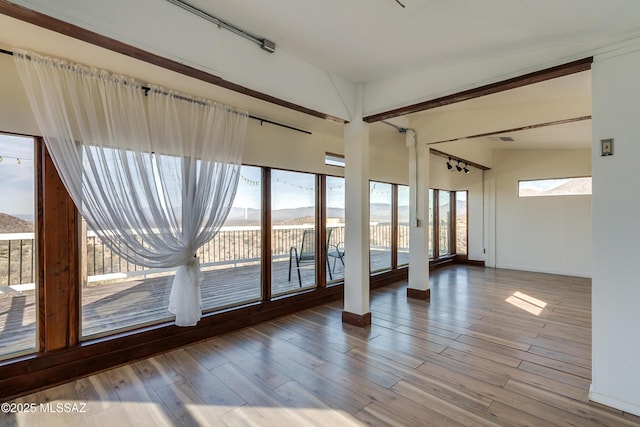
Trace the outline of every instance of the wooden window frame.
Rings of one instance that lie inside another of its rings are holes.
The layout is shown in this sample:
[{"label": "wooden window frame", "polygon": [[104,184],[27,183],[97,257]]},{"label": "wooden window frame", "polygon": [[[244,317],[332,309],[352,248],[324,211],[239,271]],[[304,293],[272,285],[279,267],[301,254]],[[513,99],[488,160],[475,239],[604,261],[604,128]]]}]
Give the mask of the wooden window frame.
[{"label": "wooden window frame", "polygon": [[[454,261],[465,262],[468,258],[468,217],[469,213],[468,204],[468,200],[469,194],[468,190],[443,190],[431,188],[433,192],[433,200],[429,201],[433,210],[433,233],[430,237],[434,250],[434,258],[429,259],[430,268],[448,264]],[[449,233],[449,241],[450,253],[445,255],[440,255],[439,241],[440,225],[440,218],[439,201],[440,191],[445,191],[449,192],[450,204]],[[467,209],[466,213],[467,229],[466,237],[467,243],[467,255],[461,255],[457,254],[457,229],[456,194],[459,192],[465,192],[467,195]]]}]

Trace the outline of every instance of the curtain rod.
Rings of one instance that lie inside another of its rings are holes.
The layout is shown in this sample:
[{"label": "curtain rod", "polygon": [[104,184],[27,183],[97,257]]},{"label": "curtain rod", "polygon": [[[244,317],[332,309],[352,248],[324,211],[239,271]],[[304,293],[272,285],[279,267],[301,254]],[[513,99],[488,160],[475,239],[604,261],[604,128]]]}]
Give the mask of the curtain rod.
[{"label": "curtain rod", "polygon": [[[312,135],[312,132],[274,121],[249,114],[249,118],[259,121],[261,125],[266,123],[281,127],[309,135]],[[15,54],[11,51],[0,48],[0,53],[12,56]],[[143,86],[143,90],[145,90],[145,94],[151,88]]]}]

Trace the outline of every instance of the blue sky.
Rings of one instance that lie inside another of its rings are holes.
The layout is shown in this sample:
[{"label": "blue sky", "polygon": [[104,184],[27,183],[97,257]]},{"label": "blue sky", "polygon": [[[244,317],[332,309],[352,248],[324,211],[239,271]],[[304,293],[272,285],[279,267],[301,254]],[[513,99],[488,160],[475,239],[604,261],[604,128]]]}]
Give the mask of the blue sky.
[{"label": "blue sky", "polygon": [[545,191],[550,189],[564,184],[570,181],[571,177],[566,179],[543,179],[535,180],[519,181],[520,189],[530,189],[540,191]]},{"label": "blue sky", "polygon": [[[276,170],[272,170],[272,210],[314,206],[315,201],[315,176],[311,174]],[[233,207],[260,209],[260,193],[261,171],[258,167],[243,166],[235,201]],[[327,207],[332,208],[344,208],[344,201],[345,193],[344,178],[336,177],[327,177]],[[384,183],[370,183],[370,203],[391,203],[391,185]],[[408,186],[400,190],[398,201],[400,206],[409,206],[409,194]]]},{"label": "blue sky", "polygon": [[[34,215],[34,144],[32,138],[0,134],[0,155],[3,159],[0,163],[0,185],[2,197],[0,197],[0,212],[12,215]],[[315,202],[315,176],[311,174],[272,170],[273,209],[291,208],[313,206]],[[235,207],[260,209],[260,194],[261,170],[257,167],[243,166],[234,206]],[[344,178],[327,177],[327,201],[329,207],[344,207]],[[390,203],[390,184],[372,183],[370,197],[371,203]],[[408,205],[408,191],[399,193],[399,206]],[[21,159],[19,165],[17,159]]]},{"label": "blue sky", "polygon": [[[34,157],[34,140],[30,138],[0,134],[0,155],[3,159],[0,163],[0,212],[12,215],[23,215],[34,216],[34,211],[35,186],[33,161]],[[20,165],[16,160],[20,158]]]}]

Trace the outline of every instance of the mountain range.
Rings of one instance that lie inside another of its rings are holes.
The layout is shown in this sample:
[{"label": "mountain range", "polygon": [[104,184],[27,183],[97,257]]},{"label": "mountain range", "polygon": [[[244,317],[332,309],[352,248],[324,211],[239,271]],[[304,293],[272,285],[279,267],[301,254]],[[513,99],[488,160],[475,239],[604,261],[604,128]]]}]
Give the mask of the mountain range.
[{"label": "mountain range", "polygon": [[0,233],[25,233],[34,232],[34,224],[14,216],[3,213],[0,213]]}]

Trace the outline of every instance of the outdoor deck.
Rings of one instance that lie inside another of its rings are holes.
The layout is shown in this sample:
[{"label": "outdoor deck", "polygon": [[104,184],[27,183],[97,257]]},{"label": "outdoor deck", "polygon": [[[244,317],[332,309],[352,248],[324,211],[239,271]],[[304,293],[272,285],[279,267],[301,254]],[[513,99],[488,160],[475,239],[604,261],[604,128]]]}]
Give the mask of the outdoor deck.
[{"label": "outdoor deck", "polygon": [[[173,317],[167,310],[171,281],[174,276],[165,276],[134,279],[115,283],[93,283],[82,289],[82,335],[86,337],[164,320],[169,320]],[[202,299],[204,310],[215,310],[261,300],[260,277],[260,264],[250,265],[224,265],[204,270],[204,280],[202,284]],[[36,337],[36,315],[35,292],[31,290],[12,294],[0,294],[0,355],[31,349],[35,347]],[[291,273],[291,281],[288,280],[289,268],[288,258],[272,263],[272,295],[276,296],[314,287],[314,265],[310,262],[301,265],[302,288],[298,282],[295,267]],[[384,268],[389,263],[390,255],[389,251],[371,251],[372,271]],[[343,265],[337,261],[333,278],[341,281],[344,277]]]}]

